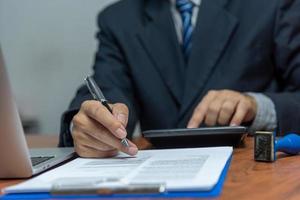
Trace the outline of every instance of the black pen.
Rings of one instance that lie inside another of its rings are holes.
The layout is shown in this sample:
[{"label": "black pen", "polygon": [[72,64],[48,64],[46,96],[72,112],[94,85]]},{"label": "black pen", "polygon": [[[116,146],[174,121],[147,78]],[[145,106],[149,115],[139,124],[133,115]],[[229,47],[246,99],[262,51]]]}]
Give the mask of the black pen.
[{"label": "black pen", "polygon": [[[105,106],[112,114],[112,110],[104,96],[102,92],[94,80],[91,76],[88,76],[85,80],[86,85],[88,88],[94,99],[100,101],[104,107]],[[123,138],[121,141],[122,145],[126,147],[129,147],[129,144],[126,138]]]}]

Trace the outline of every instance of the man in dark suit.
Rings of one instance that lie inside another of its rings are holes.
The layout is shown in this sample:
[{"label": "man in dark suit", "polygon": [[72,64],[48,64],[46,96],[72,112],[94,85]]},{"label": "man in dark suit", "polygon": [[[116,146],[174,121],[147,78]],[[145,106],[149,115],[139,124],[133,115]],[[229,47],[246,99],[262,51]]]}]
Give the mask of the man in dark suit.
[{"label": "man in dark suit", "polygon": [[114,156],[119,150],[133,155],[138,151],[136,147],[131,141],[129,147],[124,147],[119,141],[127,135],[129,139],[138,120],[142,130],[186,127],[191,128],[204,124],[209,126],[220,125],[239,125],[243,123],[249,123],[252,130],[270,130],[277,129],[279,133],[300,130],[300,0],[253,0],[249,1],[233,0],[123,0],[104,10],[98,17],[99,32],[97,36],[100,42],[99,49],[96,55],[94,69],[94,77],[106,97],[112,103],[113,115],[99,103],[93,100],[86,87],[82,86],[73,100],[68,111],[63,115],[60,146],[74,146],[79,155],[86,157],[101,157]]}]

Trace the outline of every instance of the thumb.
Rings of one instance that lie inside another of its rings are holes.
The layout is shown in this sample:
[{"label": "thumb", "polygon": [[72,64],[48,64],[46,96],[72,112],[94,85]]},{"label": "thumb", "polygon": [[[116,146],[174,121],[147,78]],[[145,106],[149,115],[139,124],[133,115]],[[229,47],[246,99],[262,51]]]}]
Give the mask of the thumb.
[{"label": "thumb", "polygon": [[115,118],[123,124],[125,128],[127,126],[128,120],[129,111],[127,106],[125,104],[119,103],[117,103],[112,105],[112,112]]}]

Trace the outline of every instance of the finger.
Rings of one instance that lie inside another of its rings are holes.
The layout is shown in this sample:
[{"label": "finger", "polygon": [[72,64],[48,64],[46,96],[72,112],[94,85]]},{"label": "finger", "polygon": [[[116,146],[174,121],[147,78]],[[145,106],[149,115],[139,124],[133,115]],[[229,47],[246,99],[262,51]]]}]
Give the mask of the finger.
[{"label": "finger", "polygon": [[98,150],[87,146],[81,145],[75,145],[75,150],[80,157],[91,158],[99,158],[112,157],[116,155],[117,155],[118,151],[117,150],[105,151],[98,151]]},{"label": "finger", "polygon": [[121,122],[125,128],[127,125],[129,112],[128,108],[125,104],[119,103],[115,103],[117,104],[113,104],[112,107],[113,114],[117,120]]},{"label": "finger", "polygon": [[97,121],[109,130],[113,134],[117,137],[120,138],[125,138],[127,134],[126,130],[121,122],[116,119],[109,111],[108,109],[99,102],[97,101],[85,101],[82,105],[81,109],[87,115],[93,119]]},{"label": "finger", "polygon": [[241,100],[242,101],[239,101],[237,106],[236,111],[230,123],[231,126],[237,126],[241,125],[241,124],[243,121],[249,110],[249,106],[248,105],[246,102]]},{"label": "finger", "polygon": [[136,154],[138,150],[135,144],[131,142],[127,139],[129,145],[128,147],[123,145],[121,142],[121,140],[110,133],[110,131],[100,124],[97,124],[97,125],[96,129],[100,130],[100,133],[102,134],[95,134],[95,131],[91,131],[87,130],[92,136],[105,143],[125,153],[130,155],[134,155]]},{"label": "finger", "polygon": [[[74,116],[73,121],[74,126],[73,127],[72,135],[74,139],[75,140],[79,141],[84,140],[82,137],[82,133],[88,134],[94,138],[94,140],[96,140],[100,141],[121,151],[130,155],[135,155],[137,152],[137,148],[134,144],[129,142],[129,147],[126,147],[122,145],[119,138],[117,138],[107,129],[97,121],[89,117],[81,112],[78,113],[78,114]],[[73,130],[77,130],[76,132]]]},{"label": "finger", "polygon": [[89,134],[84,132],[81,130],[77,128],[78,129],[74,130],[75,134],[77,130],[78,133],[74,135],[76,135],[76,142],[81,145],[83,145],[89,147],[90,147],[99,151],[108,151],[117,150],[117,149],[108,144],[105,143],[101,141]]},{"label": "finger", "polygon": [[129,147],[125,147],[124,144],[123,146],[120,139],[115,137],[109,130],[95,120],[90,118],[89,120],[82,120],[86,122],[84,122],[84,126],[82,126],[79,128],[81,132],[88,134],[96,140],[97,140],[103,143],[130,155],[134,155],[136,154],[138,150],[135,144],[129,142]]},{"label": "finger", "polygon": [[210,91],[202,100],[195,109],[191,118],[188,123],[187,128],[195,128],[199,127],[199,126],[202,122],[204,118],[208,108],[209,103],[214,99],[217,94],[217,92],[215,91]]},{"label": "finger", "polygon": [[255,118],[257,111],[257,103],[254,97],[248,96],[250,95],[245,95],[246,99],[248,100],[249,106],[249,111],[245,117],[244,121],[247,122],[253,120]]},{"label": "finger", "polygon": [[223,103],[225,101],[224,96],[220,95],[212,101],[208,106],[207,112],[205,116],[205,124],[209,126],[213,126],[216,125],[219,114]]},{"label": "finger", "polygon": [[132,141],[128,140],[127,140],[129,144],[128,154],[134,156],[132,155],[136,155],[138,152],[138,148],[137,147]]},{"label": "finger", "polygon": [[[138,151],[138,148],[130,141],[128,141],[129,145],[129,147],[125,147],[121,144],[119,140],[115,143],[116,145],[113,144],[115,142],[111,142],[113,145],[107,144],[95,138],[89,134],[87,133],[81,132],[81,137],[85,137],[86,139],[77,140],[78,144],[79,144],[82,146],[88,147],[88,149],[92,149],[94,151],[98,151],[98,153],[96,155],[99,157],[107,157],[111,155],[110,153],[107,154],[106,152],[115,152],[121,151],[127,154],[132,155],[136,155]],[[110,143],[109,140],[108,143]],[[107,156],[102,156],[105,155]]]},{"label": "finger", "polygon": [[224,102],[221,108],[221,110],[219,114],[218,120],[218,124],[222,125],[226,125],[229,124],[230,120],[231,120],[234,113],[236,109],[237,103],[239,101],[233,100],[228,100]]}]

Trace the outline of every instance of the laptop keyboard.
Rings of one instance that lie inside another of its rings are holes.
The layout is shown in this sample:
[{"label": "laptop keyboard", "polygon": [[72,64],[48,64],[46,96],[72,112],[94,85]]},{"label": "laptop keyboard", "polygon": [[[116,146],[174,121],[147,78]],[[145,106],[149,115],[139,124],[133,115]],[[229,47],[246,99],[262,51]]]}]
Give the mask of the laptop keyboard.
[{"label": "laptop keyboard", "polygon": [[54,156],[45,156],[41,157],[42,156],[38,157],[31,157],[31,161],[33,166],[35,166],[39,164],[49,160],[50,159],[54,158]]}]

